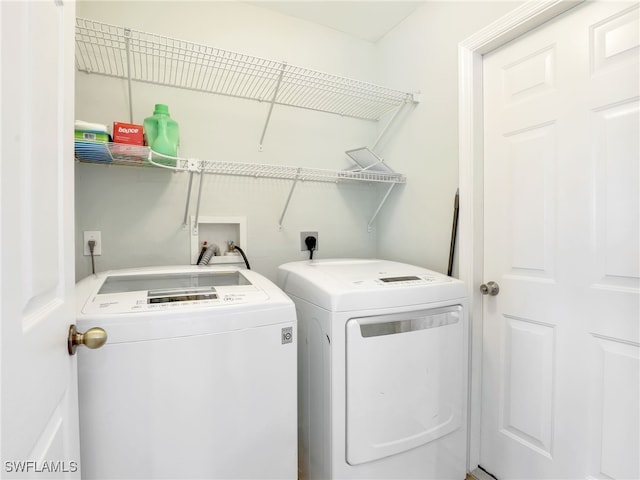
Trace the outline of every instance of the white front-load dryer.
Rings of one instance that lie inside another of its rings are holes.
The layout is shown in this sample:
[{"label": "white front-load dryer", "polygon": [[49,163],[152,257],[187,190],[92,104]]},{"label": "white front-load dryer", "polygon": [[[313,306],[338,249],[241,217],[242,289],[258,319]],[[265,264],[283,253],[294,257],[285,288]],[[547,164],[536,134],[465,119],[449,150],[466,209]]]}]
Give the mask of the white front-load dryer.
[{"label": "white front-load dryer", "polygon": [[277,283],[295,302],[298,321],[298,349],[299,465],[302,479],[415,479],[462,480],[466,474],[467,430],[467,375],[468,343],[467,294],[461,281],[413,265],[377,260],[338,259],[294,262],[279,266]]},{"label": "white front-load dryer", "polygon": [[77,327],[80,332],[96,326],[104,329],[109,337],[105,346],[96,350],[78,349],[78,368],[82,478],[90,479],[297,479],[296,340],[295,308],[291,300],[274,284],[256,272],[231,266],[207,267],[188,266],[135,269],[106,272],[83,279],[77,285]]}]

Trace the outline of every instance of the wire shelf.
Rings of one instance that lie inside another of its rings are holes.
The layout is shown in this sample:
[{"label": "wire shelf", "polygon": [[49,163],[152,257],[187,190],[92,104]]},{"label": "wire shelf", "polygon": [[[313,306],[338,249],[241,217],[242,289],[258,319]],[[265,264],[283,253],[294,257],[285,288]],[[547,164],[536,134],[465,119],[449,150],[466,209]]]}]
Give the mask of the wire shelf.
[{"label": "wire shelf", "polygon": [[362,182],[385,183],[406,183],[405,175],[394,173],[385,173],[362,171],[340,171],[275,165],[206,161],[202,161],[200,165],[202,172],[214,174],[285,179],[319,182]]},{"label": "wire shelf", "polygon": [[[80,162],[136,166],[161,166],[177,171],[191,171],[199,173],[240,176],[321,182],[358,182],[381,183],[407,183],[404,175],[392,172],[374,172],[363,170],[335,170],[295,167],[283,165],[262,164],[191,159],[166,157],[151,151],[149,147],[110,143],[103,143],[83,141],[75,141],[75,157]],[[156,163],[168,158],[175,160],[175,167],[169,167]]]},{"label": "wire shelf", "polygon": [[89,163],[112,164],[134,166],[153,166],[148,160],[149,152],[149,148],[145,146],[130,145],[122,144],[87,141],[79,141],[75,140],[75,158],[79,161]]},{"label": "wire shelf", "polygon": [[76,66],[79,71],[198,91],[218,94],[325,112],[368,120],[377,120],[388,112],[410,102],[415,102],[413,94],[398,91],[368,83],[261,58],[190,42],[81,18],[76,18]]}]

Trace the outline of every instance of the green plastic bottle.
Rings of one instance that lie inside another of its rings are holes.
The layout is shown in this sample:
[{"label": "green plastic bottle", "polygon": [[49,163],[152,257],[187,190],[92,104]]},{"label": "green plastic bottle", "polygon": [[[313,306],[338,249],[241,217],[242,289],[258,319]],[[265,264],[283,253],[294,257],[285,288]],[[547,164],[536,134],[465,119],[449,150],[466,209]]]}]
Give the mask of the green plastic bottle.
[{"label": "green plastic bottle", "polygon": [[[170,117],[168,106],[163,104],[156,104],[153,116],[149,117],[144,120],[143,126],[147,144],[154,152],[173,157],[177,157],[179,141],[179,127],[177,122]],[[175,166],[175,160],[160,157],[156,157],[153,161],[166,165]]]}]

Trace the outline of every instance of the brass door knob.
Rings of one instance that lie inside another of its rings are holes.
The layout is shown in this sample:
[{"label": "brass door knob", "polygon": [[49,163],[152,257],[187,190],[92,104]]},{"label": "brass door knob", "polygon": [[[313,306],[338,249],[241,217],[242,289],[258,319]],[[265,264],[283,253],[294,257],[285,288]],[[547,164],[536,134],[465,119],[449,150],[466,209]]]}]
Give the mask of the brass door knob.
[{"label": "brass door knob", "polygon": [[70,355],[75,355],[77,346],[79,345],[83,345],[91,349],[95,349],[99,348],[105,344],[107,340],[107,334],[105,330],[99,327],[95,327],[91,328],[84,333],[81,333],[77,331],[75,324],[69,326],[68,345],[68,351]]}]

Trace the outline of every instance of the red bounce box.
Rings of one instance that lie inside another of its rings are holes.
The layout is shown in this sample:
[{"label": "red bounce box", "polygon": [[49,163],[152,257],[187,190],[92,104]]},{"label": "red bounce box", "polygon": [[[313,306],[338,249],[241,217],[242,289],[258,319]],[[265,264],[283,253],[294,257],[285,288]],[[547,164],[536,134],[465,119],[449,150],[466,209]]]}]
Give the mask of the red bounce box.
[{"label": "red bounce box", "polygon": [[143,129],[142,125],[114,122],[113,127],[113,139],[114,143],[120,143],[134,145],[144,145]]}]

